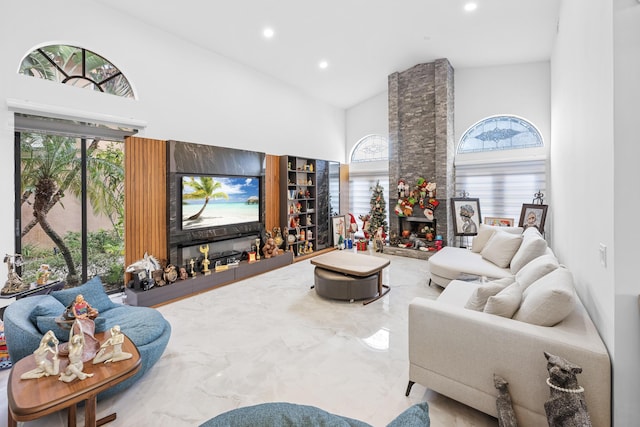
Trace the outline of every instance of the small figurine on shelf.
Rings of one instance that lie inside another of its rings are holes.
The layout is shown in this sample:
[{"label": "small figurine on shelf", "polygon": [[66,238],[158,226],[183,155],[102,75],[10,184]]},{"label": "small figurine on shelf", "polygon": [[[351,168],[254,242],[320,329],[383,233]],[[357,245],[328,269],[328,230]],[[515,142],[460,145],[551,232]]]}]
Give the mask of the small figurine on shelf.
[{"label": "small figurine on shelf", "polygon": [[[59,342],[52,331],[49,329],[41,339],[39,347],[33,352],[36,364],[37,367],[29,371],[25,372],[21,375],[21,379],[36,379],[45,376],[58,375],[60,361],[58,358],[58,346]],[[47,359],[49,353],[53,354],[52,360]]]},{"label": "small figurine on shelf", "polygon": [[82,360],[84,351],[84,343],[85,345],[84,337],[82,333],[82,329],[80,326],[80,333],[74,334],[76,324],[74,323],[71,330],[70,337],[67,348],[69,364],[64,372],[60,374],[59,380],[68,383],[76,379],[84,380],[85,379],[94,375],[82,372],[82,370],[84,365]]},{"label": "small figurine on shelf", "polygon": [[[132,357],[132,353],[122,352],[122,346],[124,342],[124,335],[121,333],[119,325],[115,325],[110,330],[110,336],[101,346],[99,351],[93,360],[93,364],[102,363],[116,362],[129,359]],[[111,350],[107,351],[108,347]]]},{"label": "small figurine on shelf", "polygon": [[8,277],[3,288],[0,290],[0,294],[5,295],[24,291],[29,289],[29,283],[23,283],[22,279],[14,269],[23,265],[23,259],[21,254],[5,254],[4,263],[6,263],[8,272]]},{"label": "small figurine on shelf", "polygon": [[186,268],[184,267],[180,267],[179,272],[180,281],[181,280],[185,280],[188,278],[188,274]]},{"label": "small figurine on shelf", "polygon": [[89,319],[94,320],[98,315],[98,310],[92,307],[84,298],[82,294],[78,294],[70,305],[66,310],[63,317],[70,320],[73,319]]},{"label": "small figurine on shelf", "polygon": [[37,282],[36,280],[37,285],[42,285],[46,284],[48,280],[51,273],[49,269],[50,268],[48,264],[42,264],[39,269],[37,273]]},{"label": "small figurine on shelf", "polygon": [[312,220],[311,215],[307,215],[306,218],[306,225],[308,226],[313,225],[312,222]]},{"label": "small figurine on shelf", "polygon": [[263,247],[263,253],[265,258],[268,259],[279,254],[279,250],[277,246],[273,237],[269,237],[267,241]]},{"label": "small figurine on shelf", "polygon": [[191,269],[191,271],[190,272],[192,277],[196,277],[196,273],[194,269],[195,262],[193,258],[192,257],[189,262]]}]

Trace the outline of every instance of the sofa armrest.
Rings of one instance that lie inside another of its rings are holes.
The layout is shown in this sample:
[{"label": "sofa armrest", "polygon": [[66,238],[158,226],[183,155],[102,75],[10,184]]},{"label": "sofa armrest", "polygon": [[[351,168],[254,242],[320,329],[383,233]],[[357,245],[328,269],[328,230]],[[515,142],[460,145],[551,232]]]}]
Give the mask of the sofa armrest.
[{"label": "sofa armrest", "polygon": [[[583,373],[578,376],[578,381],[586,390],[587,405],[595,425],[608,425],[610,421],[610,361],[605,347],[582,305],[578,302],[574,311],[566,320],[553,327],[543,327],[432,300],[416,297],[409,305],[409,357],[412,370],[415,366],[422,370],[460,384],[490,396],[498,396],[493,384],[493,373],[498,374],[508,381],[513,404],[535,412],[544,412],[544,402],[548,396],[546,361],[544,351],[563,357],[583,368]],[[495,398],[491,408],[477,408],[489,413],[495,414]],[[472,392],[466,404],[476,407]],[[445,390],[435,390],[447,395]]]},{"label": "sofa armrest", "polygon": [[38,347],[43,335],[32,322],[29,317],[32,310],[37,304],[50,296],[46,295],[37,295],[15,301],[6,308],[3,317],[7,347],[11,360],[14,363],[23,358],[33,353]]}]

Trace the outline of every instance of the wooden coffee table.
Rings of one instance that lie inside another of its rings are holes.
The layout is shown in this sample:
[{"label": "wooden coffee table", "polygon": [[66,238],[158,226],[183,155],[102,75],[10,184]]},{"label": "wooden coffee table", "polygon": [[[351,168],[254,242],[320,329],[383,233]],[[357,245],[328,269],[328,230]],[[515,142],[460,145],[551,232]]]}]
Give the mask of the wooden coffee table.
[{"label": "wooden coffee table", "polygon": [[[8,427],[17,427],[17,422],[34,420],[66,408],[68,409],[68,426],[72,427],[76,425],[77,404],[85,400],[85,426],[99,426],[117,419],[114,413],[96,421],[96,399],[98,394],[135,375],[140,368],[140,356],[136,346],[126,336],[122,350],[133,355],[131,359],[112,363],[93,365],[90,360],[84,364],[83,373],[94,373],[93,377],[66,383],[58,380],[58,376],[43,377],[38,379],[21,379],[22,374],[36,367],[33,355],[23,358],[13,365],[7,386],[8,404]],[[102,343],[108,337],[108,331],[95,334],[96,339]],[[68,359],[60,357],[60,372],[64,372],[68,364]]]}]

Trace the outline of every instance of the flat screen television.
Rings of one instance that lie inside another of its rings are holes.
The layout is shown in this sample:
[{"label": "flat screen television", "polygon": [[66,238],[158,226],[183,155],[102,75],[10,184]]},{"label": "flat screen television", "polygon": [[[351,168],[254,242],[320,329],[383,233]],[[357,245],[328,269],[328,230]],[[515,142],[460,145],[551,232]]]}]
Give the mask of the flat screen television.
[{"label": "flat screen television", "polygon": [[181,218],[182,230],[194,230],[234,225],[260,222],[261,196],[260,177],[217,175],[200,175],[185,175],[180,178],[181,190]]}]

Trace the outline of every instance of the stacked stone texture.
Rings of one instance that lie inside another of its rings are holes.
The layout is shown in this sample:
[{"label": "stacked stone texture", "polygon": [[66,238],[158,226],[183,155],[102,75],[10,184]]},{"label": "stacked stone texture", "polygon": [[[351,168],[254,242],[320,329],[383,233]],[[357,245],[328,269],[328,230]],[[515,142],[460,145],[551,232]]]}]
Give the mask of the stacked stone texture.
[{"label": "stacked stone texture", "polygon": [[[449,236],[453,235],[447,200],[453,195],[453,159],[455,144],[453,137],[453,69],[447,59],[439,59],[432,63],[419,64],[405,71],[391,74],[388,78],[389,100],[389,183],[390,233],[400,234],[402,225],[401,221],[393,211],[398,199],[396,188],[399,179],[404,179],[412,188],[420,177],[437,183],[437,195],[440,205],[434,212],[437,224],[437,234],[441,234],[445,242],[449,243]],[[422,209],[416,204],[412,217],[425,217]]]}]

